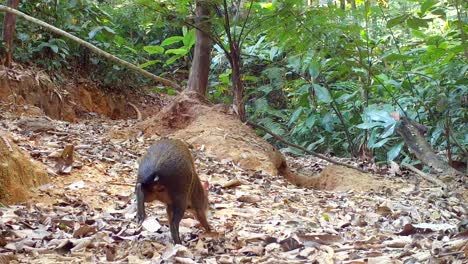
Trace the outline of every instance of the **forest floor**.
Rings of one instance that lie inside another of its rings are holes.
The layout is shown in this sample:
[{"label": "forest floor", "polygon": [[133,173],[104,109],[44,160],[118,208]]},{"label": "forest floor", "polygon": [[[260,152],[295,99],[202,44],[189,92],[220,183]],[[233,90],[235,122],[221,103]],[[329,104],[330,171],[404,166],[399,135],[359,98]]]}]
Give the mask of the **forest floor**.
[{"label": "forest floor", "polygon": [[[266,169],[264,165],[239,162],[222,154],[231,150],[246,154],[247,150],[239,150],[239,146],[246,143],[242,134],[236,135],[231,128],[214,117],[212,126],[205,120],[185,128],[185,132],[176,131],[170,135],[180,137],[192,133],[192,138],[209,130],[211,136],[217,131],[231,131],[230,140],[220,141],[220,137],[212,137],[212,141],[191,141],[195,164],[201,179],[209,182],[210,215],[209,220],[214,232],[206,233],[188,213],[182,221],[180,230],[183,245],[174,246],[171,241],[164,205],[156,202],[147,205],[147,218],[142,226],[136,225],[134,187],[139,158],[152,143],[159,138],[158,133],[140,133],[141,123],[134,119],[113,120],[101,117],[92,117],[74,122],[59,121],[48,118],[41,119],[43,124],[53,128],[45,131],[36,131],[17,125],[21,117],[14,112],[2,112],[0,127],[9,132],[15,143],[48,168],[50,183],[33,190],[31,199],[25,203],[0,207],[0,227],[4,236],[0,238],[0,263],[151,263],[411,263],[467,263],[468,245],[466,195],[455,195],[406,173],[396,175],[386,168],[380,175],[362,173],[330,164],[312,157],[288,157],[288,163],[297,169],[326,177],[328,184],[320,190],[297,187],[287,182],[285,178]],[[68,143],[74,145],[74,163],[63,173],[57,173],[57,158]],[[256,159],[254,154],[243,160]],[[216,152],[216,146],[224,152]]]}]

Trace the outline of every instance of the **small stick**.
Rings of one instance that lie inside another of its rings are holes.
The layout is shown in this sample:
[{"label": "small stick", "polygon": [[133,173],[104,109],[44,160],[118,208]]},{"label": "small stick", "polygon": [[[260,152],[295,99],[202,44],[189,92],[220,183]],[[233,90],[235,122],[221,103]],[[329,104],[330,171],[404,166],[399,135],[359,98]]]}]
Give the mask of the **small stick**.
[{"label": "small stick", "polygon": [[441,187],[445,190],[447,189],[447,185],[440,180],[428,174],[427,174],[411,165],[406,163],[402,163],[402,166],[414,172],[418,175],[424,179],[437,185]]},{"label": "small stick", "polygon": [[128,103],[135,111],[137,115],[137,121],[141,121],[142,119],[142,115],[138,108],[137,109],[136,105],[133,104],[129,102]]}]

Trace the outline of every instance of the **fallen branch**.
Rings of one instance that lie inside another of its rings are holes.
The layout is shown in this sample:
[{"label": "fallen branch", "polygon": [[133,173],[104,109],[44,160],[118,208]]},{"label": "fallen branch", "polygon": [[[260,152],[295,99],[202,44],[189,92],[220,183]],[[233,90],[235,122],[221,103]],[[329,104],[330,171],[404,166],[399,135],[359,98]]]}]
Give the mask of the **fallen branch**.
[{"label": "fallen branch", "polygon": [[87,42],[73,35],[58,28],[38,19],[25,14],[15,9],[13,9],[3,5],[0,5],[0,11],[14,14],[26,20],[44,27],[56,34],[66,37],[89,49],[95,53],[117,64],[135,72],[155,81],[167,86],[171,87],[179,91],[183,90],[178,84],[172,81],[155,75],[135,65],[121,59],[111,54],[106,52]]},{"label": "fallen branch", "polygon": [[440,180],[428,174],[427,174],[411,165],[406,163],[402,163],[402,166],[414,172],[418,175],[424,179],[437,185],[441,187],[445,190],[447,189],[447,185]]},{"label": "fallen branch", "polygon": [[142,115],[138,108],[137,107],[137,106],[129,102],[127,103],[133,108],[137,115],[137,121],[141,121],[142,119]]},{"label": "fallen branch", "polygon": [[298,149],[308,154],[327,161],[334,164],[357,170],[364,173],[368,173],[364,170],[356,167],[342,162],[336,161],[321,154],[308,150],[305,148],[301,146],[287,141],[278,135],[274,133],[270,130],[262,126],[257,124],[250,121],[245,122],[254,127],[262,130],[269,134],[279,141],[287,145]]},{"label": "fallen branch", "polygon": [[396,131],[403,139],[408,147],[417,158],[432,169],[438,173],[448,175],[456,175],[461,173],[452,167],[446,162],[442,160],[436,155],[431,147],[424,137],[423,134],[424,130],[422,125],[409,118],[405,117],[401,117],[401,123],[397,126]]}]

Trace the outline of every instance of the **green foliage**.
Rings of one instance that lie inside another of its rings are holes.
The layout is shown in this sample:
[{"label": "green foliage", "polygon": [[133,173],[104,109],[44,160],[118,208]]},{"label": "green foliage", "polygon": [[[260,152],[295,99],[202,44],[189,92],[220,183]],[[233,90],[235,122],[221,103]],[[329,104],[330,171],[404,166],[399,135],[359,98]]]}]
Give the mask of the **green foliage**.
[{"label": "green foliage", "polygon": [[[409,154],[401,139],[395,132],[398,123],[388,114],[394,112],[407,115],[429,128],[427,137],[435,151],[443,151],[450,147],[454,159],[462,159],[467,148],[468,114],[466,101],[468,77],[465,52],[460,31],[467,29],[466,19],[458,22],[457,12],[453,2],[426,1],[392,1],[387,8],[373,4],[361,5],[355,10],[344,11],[333,7],[304,6],[304,1],[287,1],[275,2],[267,7],[258,5],[255,13],[266,22],[245,43],[247,59],[243,61],[247,70],[252,65],[274,65],[275,69],[282,69],[283,74],[276,74],[277,78],[273,81],[264,74],[268,71],[263,69],[263,78],[249,92],[248,110],[251,117],[276,131],[282,136],[293,142],[321,152],[331,151],[340,155],[350,155],[363,145],[373,150],[378,160],[390,160],[407,158]],[[289,106],[278,115],[266,99],[275,86],[285,91]]]},{"label": "green foliage", "polygon": [[[231,32],[235,37],[242,32],[246,35],[240,40],[242,79],[246,89],[245,98],[248,116],[288,140],[314,151],[332,153],[342,156],[356,155],[362,147],[372,149],[376,160],[409,160],[412,156],[395,131],[399,124],[389,113],[406,115],[427,127],[426,138],[437,152],[450,150],[452,158],[462,160],[468,147],[468,117],[467,96],[468,92],[467,35],[466,1],[442,1],[428,0],[400,1],[356,1],[358,8],[342,10],[333,4],[324,6],[308,5],[302,0],[278,1],[247,1],[243,10],[236,9],[238,1],[228,1]],[[57,7],[49,1],[22,1],[20,10],[59,27],[117,56],[159,75],[164,75],[180,68],[187,70],[195,40],[195,31],[193,27],[194,1],[182,0],[93,1],[89,0],[57,1]],[[18,25],[15,58],[24,63],[34,63],[53,71],[78,68],[110,84],[137,84],[143,81],[125,70],[89,53],[75,44],[47,32],[20,19]],[[219,39],[221,43],[213,47],[208,99],[215,102],[232,103],[232,96],[230,92],[232,71],[223,49],[229,50],[221,1],[212,1],[213,38]],[[163,88],[154,88],[158,91],[172,92]]]}]

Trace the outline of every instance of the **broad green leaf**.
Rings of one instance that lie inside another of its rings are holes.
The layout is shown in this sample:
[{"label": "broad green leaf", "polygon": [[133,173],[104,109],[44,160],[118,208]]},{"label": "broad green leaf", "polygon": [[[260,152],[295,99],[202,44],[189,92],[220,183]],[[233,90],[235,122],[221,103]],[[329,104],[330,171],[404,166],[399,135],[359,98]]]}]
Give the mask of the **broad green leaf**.
[{"label": "broad green leaf", "polygon": [[305,124],[307,128],[311,129],[314,125],[316,121],[316,117],[312,114],[311,113],[305,121]]},{"label": "broad green leaf", "polygon": [[165,52],[165,54],[174,54],[183,56],[189,53],[188,52],[185,48],[178,48],[176,49],[170,49]]},{"label": "broad green leaf", "polygon": [[319,101],[327,104],[331,102],[332,100],[331,96],[328,90],[328,89],[325,88],[317,84],[313,84],[313,87]]},{"label": "broad green leaf", "polygon": [[391,148],[387,153],[387,160],[391,161],[393,160],[399,155],[402,148],[404,144],[404,142],[402,141]]},{"label": "broad green leaf", "polygon": [[373,121],[381,121],[387,124],[390,124],[396,122],[390,115],[387,111],[383,110],[369,110],[371,111],[366,111],[366,115]]},{"label": "broad green leaf", "polygon": [[426,0],[421,6],[421,13],[424,14],[438,2],[435,0]]},{"label": "broad green leaf", "polygon": [[279,49],[277,49],[279,48],[275,46],[271,48],[269,54],[271,62],[272,61],[273,61],[277,54]]},{"label": "broad green leaf", "polygon": [[186,48],[191,48],[195,43],[196,37],[195,33],[195,29],[191,29],[185,34],[184,35],[183,39],[183,43]]},{"label": "broad green leaf", "polygon": [[418,29],[422,27],[423,28],[427,28],[429,24],[428,25],[428,20],[424,19],[421,19],[416,17],[412,17],[408,19],[407,18],[407,22],[406,20],[408,26],[413,29]]},{"label": "broad green leaf", "polygon": [[388,126],[386,126],[386,127],[383,134],[381,134],[380,138],[386,138],[394,133],[395,128],[397,123],[396,124],[396,120],[394,123]]},{"label": "broad green leaf", "polygon": [[380,141],[375,143],[372,147],[373,148],[379,148],[381,147],[391,139],[389,136],[388,138],[386,138]]},{"label": "broad green leaf", "polygon": [[397,25],[402,23],[407,19],[407,15],[405,14],[400,16],[399,16],[391,19],[387,21],[387,27],[390,28],[391,28]]},{"label": "broad green leaf", "polygon": [[143,48],[147,53],[151,55],[156,54],[163,54],[164,52],[164,48],[160,46],[156,45],[152,45],[154,46],[144,46]]},{"label": "broad green leaf", "polygon": [[409,56],[404,55],[400,54],[393,53],[386,56],[384,56],[385,60],[389,61],[387,62],[396,61],[406,61],[412,58]]},{"label": "broad green leaf", "polygon": [[303,112],[303,107],[298,107],[294,112],[291,117],[291,118],[288,123],[287,125],[289,126],[297,121]]},{"label": "broad green leaf", "polygon": [[368,129],[376,127],[380,127],[383,126],[383,123],[379,122],[370,122],[368,123],[363,123],[356,126],[357,128],[364,129]]},{"label": "broad green leaf", "polygon": [[59,49],[60,48],[56,45],[50,44],[52,45],[47,45],[50,49],[51,47],[51,49],[54,53],[58,53]]},{"label": "broad green leaf", "polygon": [[171,88],[169,88],[165,91],[168,91],[166,93],[169,95],[177,95],[178,94],[177,91]]},{"label": "broad green leaf", "polygon": [[183,41],[183,36],[173,36],[171,37],[170,37],[164,40],[161,44],[161,46],[166,46],[179,42]]},{"label": "broad green leaf", "polygon": [[314,60],[309,64],[308,71],[312,78],[317,78],[320,72],[320,63],[318,61]]},{"label": "broad green leaf", "polygon": [[417,38],[424,39],[428,36],[427,35],[421,31],[416,29],[412,29],[411,32],[413,36]]}]

